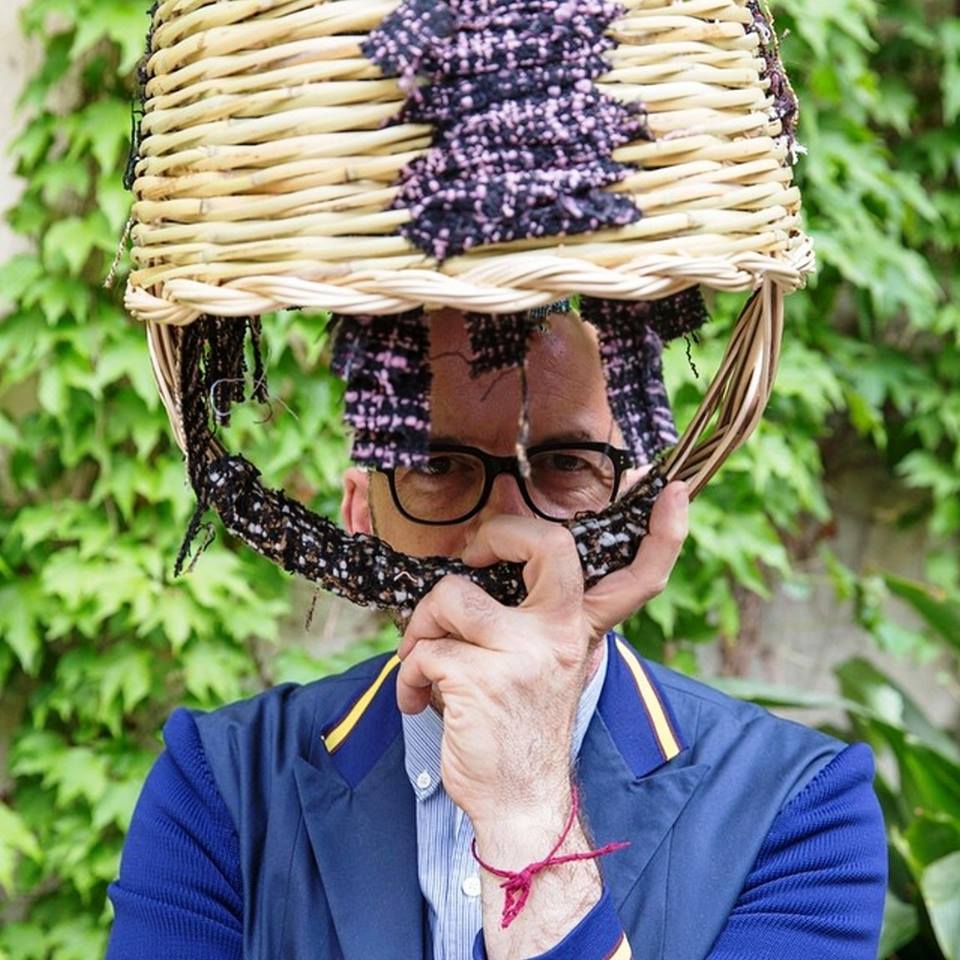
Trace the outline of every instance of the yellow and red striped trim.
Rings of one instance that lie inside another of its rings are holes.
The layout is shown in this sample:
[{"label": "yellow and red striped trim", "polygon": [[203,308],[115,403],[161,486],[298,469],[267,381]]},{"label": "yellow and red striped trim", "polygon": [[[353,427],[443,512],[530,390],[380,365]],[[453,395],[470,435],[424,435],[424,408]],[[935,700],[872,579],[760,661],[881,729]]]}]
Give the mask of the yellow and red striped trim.
[{"label": "yellow and red striped trim", "polygon": [[638,693],[650,721],[661,752],[665,761],[671,760],[681,752],[681,746],[660,696],[637,655],[627,644],[617,637],[615,641],[617,649],[631,673]]},{"label": "yellow and red striped trim", "polygon": [[393,655],[384,664],[378,675],[360,696],[343,718],[324,734],[324,741],[329,754],[335,752],[344,742],[359,722],[378,692],[390,675],[399,665],[401,661],[397,655]]}]

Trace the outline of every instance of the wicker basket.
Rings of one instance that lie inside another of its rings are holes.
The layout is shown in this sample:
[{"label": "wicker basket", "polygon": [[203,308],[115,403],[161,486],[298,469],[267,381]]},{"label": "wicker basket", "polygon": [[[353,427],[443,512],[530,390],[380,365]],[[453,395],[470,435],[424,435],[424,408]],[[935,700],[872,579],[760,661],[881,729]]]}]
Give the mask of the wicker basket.
[{"label": "wicker basket", "polygon": [[618,16],[608,27],[607,71],[595,79],[596,90],[624,104],[644,104],[650,137],[618,145],[611,158],[630,172],[607,190],[628,197],[644,214],[635,222],[585,233],[482,244],[439,261],[403,235],[412,213],[397,203],[401,173],[432,147],[434,128],[398,119],[411,88],[409,78],[386,75],[364,52],[367,37],[400,5],[396,0],[161,0],[154,13],[142,125],[135,170],[132,238],[134,265],[126,296],[128,310],[147,324],[151,354],[164,402],[183,446],[177,382],[177,330],[201,316],[242,317],[293,306],[352,314],[393,314],[426,305],[498,314],[537,307],[574,293],[609,299],[656,300],[700,284],[719,290],[751,292],[722,363],[692,422],[666,461],[666,477],[687,479],[694,495],[757,424],[771,391],[778,360],[785,295],[800,286],[813,265],[811,245],[799,228],[800,195],[793,181],[795,102],[779,64],[775,34],[757,0],[622,0]]}]

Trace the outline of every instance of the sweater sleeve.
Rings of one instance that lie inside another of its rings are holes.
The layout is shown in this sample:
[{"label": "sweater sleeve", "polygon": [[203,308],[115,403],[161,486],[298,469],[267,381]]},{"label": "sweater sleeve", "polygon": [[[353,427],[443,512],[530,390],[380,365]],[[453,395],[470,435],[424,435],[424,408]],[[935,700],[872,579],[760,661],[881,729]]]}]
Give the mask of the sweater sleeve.
[{"label": "sweater sleeve", "polygon": [[[561,941],[545,953],[530,960],[631,960],[632,955],[618,916],[609,893],[605,889],[597,903]],[[476,936],[473,949],[473,960],[487,960],[482,928]]]},{"label": "sweater sleeve", "polygon": [[887,849],[882,813],[872,787],[874,768],[871,750],[861,743],[842,750],[781,810],[764,841],[728,921],[707,960],[781,960],[785,957],[802,957],[806,960],[876,960],[885,895],[887,867]]},{"label": "sweater sleeve", "polygon": [[166,748],[151,768],[138,801],[122,853],[118,879],[107,888],[115,915],[105,960],[241,960],[243,939],[243,899],[238,840],[232,820],[210,772],[194,719],[183,707],[172,713],[163,730]]}]

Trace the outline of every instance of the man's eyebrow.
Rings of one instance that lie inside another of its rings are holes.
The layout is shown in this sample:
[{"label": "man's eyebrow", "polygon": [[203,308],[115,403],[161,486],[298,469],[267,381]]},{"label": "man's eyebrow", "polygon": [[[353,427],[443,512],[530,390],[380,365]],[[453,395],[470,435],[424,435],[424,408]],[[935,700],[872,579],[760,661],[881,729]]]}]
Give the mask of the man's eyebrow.
[{"label": "man's eyebrow", "polygon": [[[536,445],[544,443],[566,443],[587,442],[603,440],[590,431],[582,429],[562,431],[538,438],[529,445]],[[430,436],[430,443],[437,444],[447,444],[481,446],[474,437],[461,437],[451,434]]]},{"label": "man's eyebrow", "polygon": [[581,429],[564,431],[545,436],[536,440],[537,444],[544,443],[567,442],[571,443],[588,441],[593,441],[599,439],[590,431]]}]

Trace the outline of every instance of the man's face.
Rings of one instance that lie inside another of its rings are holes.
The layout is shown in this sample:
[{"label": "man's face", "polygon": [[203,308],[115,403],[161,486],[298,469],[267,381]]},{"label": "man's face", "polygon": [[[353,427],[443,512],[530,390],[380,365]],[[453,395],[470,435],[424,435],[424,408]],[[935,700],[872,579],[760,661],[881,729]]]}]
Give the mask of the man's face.
[{"label": "man's face", "polygon": [[[594,329],[572,314],[553,314],[548,320],[549,332],[536,332],[528,343],[527,370],[530,427],[529,445],[557,440],[596,440],[623,446],[622,436],[608,405]],[[431,367],[432,371],[430,440],[471,445],[496,455],[514,454],[522,401],[519,369],[493,372],[472,380],[468,362],[471,353],[462,312],[449,309],[429,314]],[[352,466],[345,471],[341,511],[347,532],[374,533],[395,549],[414,556],[441,555],[458,558],[478,527],[488,518],[501,514],[535,516],[524,501],[514,478],[506,473],[497,476],[485,506],[469,520],[453,525],[421,525],[404,517],[393,503],[386,475]],[[622,478],[621,492],[638,480],[643,470],[628,470]]]}]

